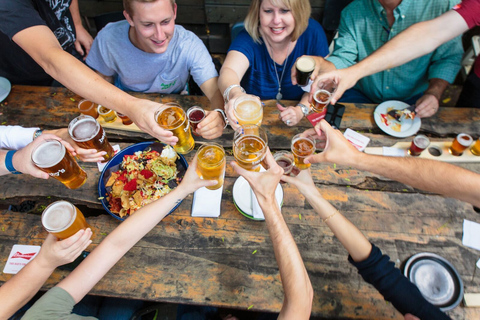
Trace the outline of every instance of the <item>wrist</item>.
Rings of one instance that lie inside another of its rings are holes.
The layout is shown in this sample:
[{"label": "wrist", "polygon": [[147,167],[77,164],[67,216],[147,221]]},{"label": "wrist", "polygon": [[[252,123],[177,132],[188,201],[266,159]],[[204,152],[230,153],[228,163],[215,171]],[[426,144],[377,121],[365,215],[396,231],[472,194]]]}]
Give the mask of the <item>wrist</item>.
[{"label": "wrist", "polygon": [[11,150],[7,152],[5,156],[5,166],[8,171],[13,174],[19,174],[23,173],[17,170],[18,169],[15,169],[21,167],[17,161],[18,159],[18,155],[16,150]]},{"label": "wrist", "polygon": [[51,273],[52,272],[53,272],[58,265],[51,265],[53,264],[49,261],[50,260],[46,258],[45,259],[43,254],[41,254],[41,250],[43,249],[42,247],[39,253],[29,264],[33,264],[34,265],[34,269],[37,270],[41,269]]}]

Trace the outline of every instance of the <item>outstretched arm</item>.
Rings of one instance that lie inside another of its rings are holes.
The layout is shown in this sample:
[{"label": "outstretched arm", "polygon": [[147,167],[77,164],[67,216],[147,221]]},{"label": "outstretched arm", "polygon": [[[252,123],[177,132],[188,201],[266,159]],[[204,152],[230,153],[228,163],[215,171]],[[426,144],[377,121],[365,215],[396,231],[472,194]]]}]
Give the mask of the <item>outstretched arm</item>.
[{"label": "outstretched arm", "polygon": [[480,208],[480,192],[478,188],[480,184],[480,174],[444,162],[410,157],[390,157],[366,154],[358,151],[344,137],[341,132],[332,128],[326,121],[322,120],[315,128],[308,130],[305,134],[316,135],[318,139],[327,139],[324,151],[316,155],[307,157],[306,162],[314,163],[323,162],[330,162],[354,167],[358,169],[375,173],[411,186],[420,189],[465,201]]},{"label": "outstretched arm", "polygon": [[280,272],[282,283],[284,290],[284,302],[278,319],[309,319],[311,311],[313,295],[313,290],[306,270],[295,242],[284,220],[277,202],[275,198],[275,190],[280,179],[283,173],[283,169],[278,166],[268,150],[266,157],[266,162],[269,168],[266,172],[262,173],[249,172],[240,167],[233,161],[232,166],[237,173],[241,175],[248,181],[254,192],[262,209],[272,242],[275,255]]}]

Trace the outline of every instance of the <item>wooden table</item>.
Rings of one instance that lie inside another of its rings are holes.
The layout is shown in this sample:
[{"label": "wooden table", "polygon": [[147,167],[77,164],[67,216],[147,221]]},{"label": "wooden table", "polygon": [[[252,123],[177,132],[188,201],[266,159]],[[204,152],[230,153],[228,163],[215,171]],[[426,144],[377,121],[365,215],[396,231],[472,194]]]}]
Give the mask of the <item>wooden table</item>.
[{"label": "wooden table", "polygon": [[[235,208],[232,201],[232,186],[237,177],[229,166],[226,173],[221,216],[217,218],[193,218],[190,214],[192,196],[187,197],[176,211],[167,217],[137,244],[95,287],[91,293],[97,295],[203,305],[278,312],[281,308],[283,293],[277,266],[265,223],[252,221],[242,216]],[[458,269],[465,286],[465,292],[480,292],[480,276],[474,274],[475,264],[480,255],[478,251],[463,246],[461,242],[463,218],[480,222],[480,217],[469,204],[416,190],[408,186],[355,169],[332,164],[312,165],[313,176],[324,197],[339,209],[399,266],[417,252],[434,252],[446,258]],[[364,282],[347,260],[347,252],[295,188],[285,185],[282,212],[302,255],[314,289],[313,315],[329,318],[382,319],[404,319],[373,287]],[[97,192],[99,173],[94,164],[84,163],[89,177],[86,185],[77,190],[69,190],[53,179],[47,181],[26,176],[0,176],[0,268],[4,266],[13,244],[40,245],[47,234],[41,227],[40,216],[43,206],[58,199],[65,199],[85,209],[95,233],[91,251],[120,223],[107,214],[96,215],[101,208]],[[14,86],[10,95],[0,107],[0,123],[53,128],[65,127],[77,114],[76,105],[81,98],[64,88]],[[472,109],[450,109],[446,108],[430,119],[423,119],[421,131],[433,138],[452,139],[459,131],[476,135],[480,134],[480,111]],[[359,130],[372,139],[370,146],[391,146],[397,141],[410,141],[386,136],[373,123],[373,106],[347,104],[341,127]],[[291,136],[311,127],[304,119],[296,128],[289,128],[280,121],[273,101],[266,101],[263,125],[269,133],[269,146],[273,149],[289,149]],[[124,146],[151,138],[148,134],[107,130],[109,139]],[[186,108],[195,104],[206,106],[205,97],[166,96],[138,94],[138,96],[158,101],[177,101]],[[467,308],[460,306],[448,312],[453,319],[480,319],[480,308]],[[28,213],[13,212],[6,209],[9,204],[17,204],[25,200],[36,200],[36,208]],[[45,284],[44,289],[52,287],[69,273],[57,270]],[[217,142],[231,149],[232,130],[228,129]],[[457,164],[480,173],[480,163]],[[7,281],[12,275],[0,274],[0,282]]]}]

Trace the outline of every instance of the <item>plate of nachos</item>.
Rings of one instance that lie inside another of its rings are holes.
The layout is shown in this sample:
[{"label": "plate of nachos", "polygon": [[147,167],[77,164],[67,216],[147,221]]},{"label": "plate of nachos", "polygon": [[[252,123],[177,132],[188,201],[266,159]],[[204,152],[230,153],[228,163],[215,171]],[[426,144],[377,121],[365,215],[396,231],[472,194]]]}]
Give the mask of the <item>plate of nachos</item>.
[{"label": "plate of nachos", "polygon": [[[188,164],[184,157],[176,153],[172,147],[159,142],[143,142],[128,147],[118,152],[106,166],[101,174],[98,188],[101,202],[106,211],[115,218],[122,221],[142,207],[160,198],[175,189],[185,174]],[[180,204],[179,202],[170,212],[174,211]]]},{"label": "plate of nachos", "polygon": [[406,103],[400,101],[392,100],[390,101],[386,101],[382,103],[377,106],[374,112],[374,119],[379,128],[386,133],[390,135],[395,137],[402,138],[408,137],[416,134],[419,130],[421,126],[421,119],[418,117],[414,117],[413,119],[406,117],[402,117],[402,121],[398,121],[393,117],[387,114],[390,110],[402,110],[410,106]]}]

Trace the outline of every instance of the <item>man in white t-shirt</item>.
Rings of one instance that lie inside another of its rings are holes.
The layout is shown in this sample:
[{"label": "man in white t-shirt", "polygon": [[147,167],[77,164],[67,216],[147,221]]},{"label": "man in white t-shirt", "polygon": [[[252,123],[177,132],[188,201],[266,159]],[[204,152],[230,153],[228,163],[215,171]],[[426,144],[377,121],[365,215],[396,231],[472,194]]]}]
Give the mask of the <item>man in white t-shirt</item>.
[{"label": "man in white t-shirt", "polygon": [[[223,109],[223,100],[217,86],[217,79],[218,75],[209,53],[202,41],[193,33],[175,24],[177,7],[174,0],[124,0],[124,13],[126,20],[108,24],[105,28],[100,31],[95,40],[86,62],[108,81],[125,91],[131,91],[151,93],[180,93],[185,87],[191,75],[203,92],[209,99],[213,109]],[[198,131],[204,138],[211,139],[221,136],[225,123],[221,112],[208,112],[207,117],[198,125]]]}]

